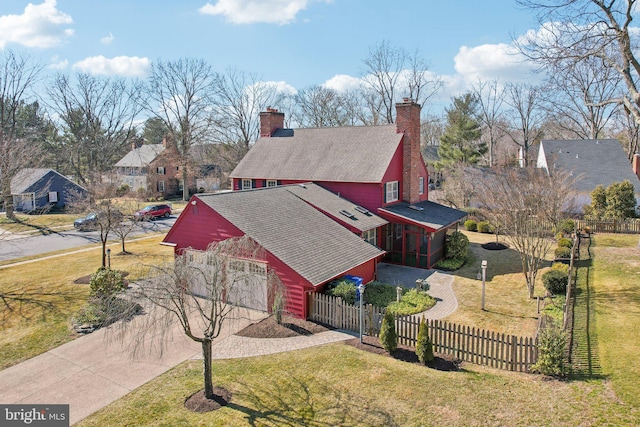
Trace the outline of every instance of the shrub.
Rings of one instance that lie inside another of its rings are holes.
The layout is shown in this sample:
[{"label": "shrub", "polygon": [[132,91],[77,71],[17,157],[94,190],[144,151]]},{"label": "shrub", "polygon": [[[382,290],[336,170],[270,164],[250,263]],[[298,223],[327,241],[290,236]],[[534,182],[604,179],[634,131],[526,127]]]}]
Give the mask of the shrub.
[{"label": "shrub", "polygon": [[467,259],[461,259],[453,258],[451,259],[443,259],[439,260],[436,264],[436,268],[447,271],[454,271],[462,267],[465,263]]},{"label": "shrub", "polygon": [[445,258],[449,259],[452,258],[462,259],[466,259],[468,251],[469,245],[469,240],[461,231],[456,231],[446,237],[445,246]]},{"label": "shrub", "polygon": [[[365,302],[381,308],[387,307],[391,303],[396,301],[397,294],[396,287],[392,285],[378,282],[372,282],[366,285],[366,291],[364,295]],[[403,288],[403,293],[407,292],[408,288]]]},{"label": "shrub", "polygon": [[96,328],[104,327],[122,319],[129,319],[133,316],[142,313],[142,308],[139,304],[120,298],[112,296],[104,296],[100,297],[91,297],[88,302],[72,319],[72,323],[77,326],[88,324]]},{"label": "shrub", "polygon": [[432,342],[428,334],[428,329],[424,317],[423,317],[419,326],[416,347],[415,351],[418,358],[421,363],[426,365],[428,363],[434,360],[433,347]]},{"label": "shrub", "polygon": [[558,247],[562,247],[571,248],[573,245],[571,239],[562,237],[564,238],[560,238],[557,243],[558,245]]},{"label": "shrub", "polygon": [[554,264],[553,262],[551,269],[554,270],[558,270],[562,272],[567,275],[568,275],[569,269],[569,265],[561,262],[555,262]]},{"label": "shrub", "polygon": [[544,375],[563,376],[567,374],[568,368],[565,362],[565,349],[567,337],[565,332],[553,322],[548,322],[551,324],[540,331],[538,348],[539,348],[538,360],[536,364],[532,366],[532,371],[540,373]]},{"label": "shrub", "polygon": [[356,287],[354,282],[347,280],[341,280],[327,292],[330,295],[342,298],[346,303],[350,304],[354,304],[356,300]]},{"label": "shrub", "polygon": [[130,190],[130,189],[129,185],[125,184],[122,184],[117,188],[115,193],[117,197],[121,197],[127,194]]},{"label": "shrub", "polygon": [[569,235],[575,231],[575,221],[571,219],[567,219],[567,220],[562,221],[558,227],[558,231],[564,234],[565,235]]},{"label": "shrub", "polygon": [[493,233],[493,228],[489,222],[485,221],[482,221],[478,223],[477,227],[479,232],[482,233]]},{"label": "shrub", "polygon": [[383,318],[381,326],[380,335],[380,341],[384,349],[390,353],[394,352],[397,348],[397,336],[395,328],[395,316],[390,311],[386,311]]},{"label": "shrub", "polygon": [[562,294],[566,293],[566,289],[568,282],[568,275],[561,270],[551,268],[553,269],[549,270],[542,275],[542,280],[544,285],[548,292],[555,295],[558,294]]},{"label": "shrub", "polygon": [[436,302],[434,298],[429,295],[425,292],[419,291],[415,289],[411,289],[404,294],[400,302],[394,301],[387,306],[387,311],[399,316],[404,315],[409,315],[419,313],[427,310],[434,306]]},{"label": "shrub", "polygon": [[464,226],[467,231],[477,231],[477,221],[473,220],[474,219],[469,219],[464,222]]},{"label": "shrub", "polygon": [[557,247],[559,248],[555,249],[554,254],[556,259],[569,258],[571,257],[571,249],[566,247]]},{"label": "shrub", "polygon": [[127,285],[121,273],[115,270],[108,268],[101,267],[91,276],[90,283],[90,295],[94,297],[114,296],[126,289]]},{"label": "shrub", "polygon": [[273,306],[272,305],[272,310],[275,316],[276,322],[278,325],[282,324],[282,315],[284,304],[284,299],[281,293],[278,292],[274,297]]}]

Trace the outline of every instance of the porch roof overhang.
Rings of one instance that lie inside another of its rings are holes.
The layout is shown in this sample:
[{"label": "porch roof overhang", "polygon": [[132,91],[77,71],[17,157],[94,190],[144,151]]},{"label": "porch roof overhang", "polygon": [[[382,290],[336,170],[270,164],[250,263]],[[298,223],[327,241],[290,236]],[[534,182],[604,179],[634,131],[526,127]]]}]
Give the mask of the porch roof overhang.
[{"label": "porch roof overhang", "polygon": [[448,227],[466,217],[466,212],[429,201],[423,201],[418,203],[410,204],[406,202],[402,202],[383,208],[379,208],[378,212],[382,217],[391,221],[399,221],[416,225],[426,229],[430,232],[437,232]]}]

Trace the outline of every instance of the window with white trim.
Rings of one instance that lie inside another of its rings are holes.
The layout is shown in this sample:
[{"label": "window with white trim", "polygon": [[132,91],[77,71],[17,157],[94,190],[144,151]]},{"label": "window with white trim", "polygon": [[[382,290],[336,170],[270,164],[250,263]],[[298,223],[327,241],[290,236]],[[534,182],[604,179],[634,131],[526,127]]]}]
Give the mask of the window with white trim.
[{"label": "window with white trim", "polygon": [[392,181],[394,182],[389,182],[385,184],[385,202],[388,203],[396,201],[399,199],[398,187],[399,187],[398,181]]},{"label": "window with white trim", "polygon": [[165,185],[164,181],[158,181],[157,184],[157,191],[161,193],[163,193],[165,190]]},{"label": "window with white trim", "polygon": [[420,195],[424,194],[424,181],[425,183],[424,177],[419,177],[419,193]]},{"label": "window with white trim", "polygon": [[371,244],[375,246],[377,246],[377,229],[373,229],[367,230],[362,233],[362,236],[364,240]]},{"label": "window with white trim", "polygon": [[241,188],[242,190],[251,189],[252,187],[252,180],[250,179],[242,179],[241,186],[242,184]]},{"label": "window with white trim", "polygon": [[165,175],[165,167],[157,167],[157,174],[160,175]]},{"label": "window with white trim", "polygon": [[263,263],[248,262],[249,269],[249,273],[261,275],[266,275],[266,267]]},{"label": "window with white trim", "polygon": [[269,187],[276,187],[277,185],[277,180],[267,180],[266,182],[266,186]]}]

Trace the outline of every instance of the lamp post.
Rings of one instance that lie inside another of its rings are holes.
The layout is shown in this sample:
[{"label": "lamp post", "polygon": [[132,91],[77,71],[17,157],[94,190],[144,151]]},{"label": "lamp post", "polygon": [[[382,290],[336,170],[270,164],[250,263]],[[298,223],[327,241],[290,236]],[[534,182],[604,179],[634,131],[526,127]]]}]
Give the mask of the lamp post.
[{"label": "lamp post", "polygon": [[481,266],[482,272],[482,310],[485,310],[485,290],[486,274],[487,262],[486,260],[482,260]]},{"label": "lamp post", "polygon": [[107,257],[107,265],[110,270],[110,259],[111,249],[109,248],[106,249]]},{"label": "lamp post", "polygon": [[363,303],[365,287],[364,284],[360,283],[358,287],[359,295],[360,318],[359,327],[360,339],[360,343],[364,342],[363,341],[363,332],[364,320]]}]

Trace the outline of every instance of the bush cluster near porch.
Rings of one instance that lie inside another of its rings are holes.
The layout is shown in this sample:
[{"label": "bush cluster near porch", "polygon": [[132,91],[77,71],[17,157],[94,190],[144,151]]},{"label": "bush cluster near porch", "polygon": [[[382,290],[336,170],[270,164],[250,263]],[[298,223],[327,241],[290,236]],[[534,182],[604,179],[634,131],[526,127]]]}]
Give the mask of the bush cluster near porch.
[{"label": "bush cluster near porch", "polygon": [[[372,282],[366,285],[366,290],[364,296],[364,302],[381,308],[385,308],[396,315],[407,315],[419,313],[425,311],[434,306],[436,302],[434,298],[429,295],[427,291],[423,291],[401,287],[402,293],[402,298],[398,303],[397,298],[397,287],[389,284],[378,282]],[[340,297],[348,304],[356,304],[356,286],[353,281],[345,279],[339,279],[328,284],[325,293],[334,296]]]}]

